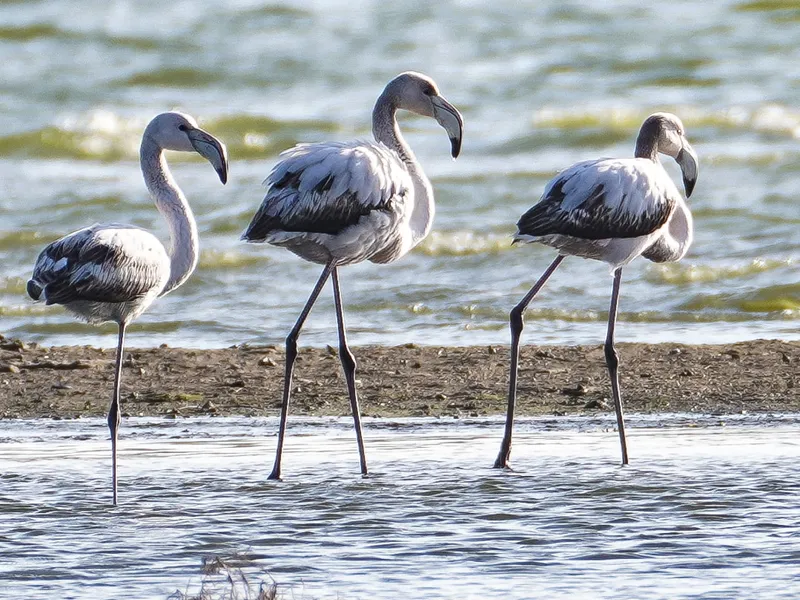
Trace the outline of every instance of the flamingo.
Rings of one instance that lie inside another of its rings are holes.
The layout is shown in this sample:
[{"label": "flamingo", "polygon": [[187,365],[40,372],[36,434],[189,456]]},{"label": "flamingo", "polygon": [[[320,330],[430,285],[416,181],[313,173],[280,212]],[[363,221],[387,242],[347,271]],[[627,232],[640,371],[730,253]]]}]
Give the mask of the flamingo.
[{"label": "flamingo", "polygon": [[372,115],[372,128],[375,141],[324,142],[298,145],[285,151],[265,182],[268,187],[266,197],[241,238],[248,242],[265,242],[286,248],[307,261],[325,266],[295,324],[286,338],[286,365],[276,457],[269,479],[281,479],[281,460],[290,398],[291,382],[300,331],[326,281],[331,277],[338,325],[339,354],[346,380],[356,433],[362,475],[368,474],[355,381],[356,360],[348,347],[339,282],[339,267],[367,260],[380,264],[390,263],[402,257],[428,235],[432,225],[435,207],[432,187],[421,166],[401,134],[396,119],[396,112],[401,109],[436,119],[450,137],[452,158],[457,158],[461,147],[463,120],[457,109],[441,96],[434,80],[420,73],[404,72],[390,81],[377,100]]},{"label": "flamingo", "polygon": [[658,159],[659,152],[674,158],[682,170],[684,187],[687,198],[692,194],[698,173],[697,155],[687,140],[681,120],[673,114],[661,112],[650,115],[642,124],[636,143],[634,158],[612,158],[579,162],[566,169],[547,184],[541,200],[520,218],[514,242],[537,242],[556,248],[559,253],[536,283],[510,313],[511,344],[511,365],[506,424],[500,451],[493,466],[508,468],[516,397],[520,340],[525,309],[568,254],[609,263],[614,276],[604,351],[611,383],[622,455],[622,464],[629,464],[618,376],[619,358],[613,343],[621,280],[622,268],[639,255],[655,262],[679,261],[686,253],[693,239],[693,223],[689,208]]},{"label": "flamingo", "polygon": [[120,385],[125,328],[146,310],[155,299],[168,293],[184,283],[196,267],[199,250],[197,227],[189,204],[173,178],[166,161],[164,150],[197,152],[211,163],[223,184],[227,182],[228,170],[227,152],[224,144],[200,128],[190,115],[167,111],[153,118],[144,131],[140,152],[140,163],[146,185],[156,207],[168,223],[171,241],[169,252],[152,233],[134,226],[122,224],[96,224],[74,232],[46,246],[39,255],[27,287],[28,294],[34,300],[44,299],[47,305],[60,304],[79,319],[95,324],[114,321],[119,327],[113,393],[107,418],[111,439],[113,504],[117,505],[117,441],[120,422]]}]

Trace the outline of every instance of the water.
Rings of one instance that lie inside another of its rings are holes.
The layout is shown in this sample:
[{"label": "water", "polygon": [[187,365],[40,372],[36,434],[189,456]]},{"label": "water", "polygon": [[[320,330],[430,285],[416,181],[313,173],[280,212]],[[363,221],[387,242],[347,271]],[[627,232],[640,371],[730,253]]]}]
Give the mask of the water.
[{"label": "water", "polygon": [[120,458],[120,507],[108,507],[110,458],[103,420],[0,422],[0,555],[0,595],[9,598],[164,598],[177,589],[198,588],[201,557],[241,555],[244,573],[257,582],[266,569],[290,598],[641,598],[664,599],[797,598],[800,593],[800,516],[796,467],[800,446],[800,421],[795,415],[706,417],[693,415],[630,418],[631,466],[618,467],[618,444],[611,417],[521,420],[515,441],[513,473],[491,469],[502,427],[500,420],[365,420],[371,477],[360,478],[352,424],[348,419],[293,420],[285,455],[283,483],[266,481],[275,442],[276,419],[125,419]]},{"label": "water", "polygon": [[[137,160],[138,137],[149,118],[165,109],[186,109],[229,145],[231,182],[224,188],[204,161],[172,155],[175,175],[195,208],[203,241],[199,271],[180,291],[158,302],[131,332],[131,344],[218,347],[241,342],[279,342],[291,326],[320,270],[277,248],[247,247],[237,240],[264,195],[260,185],[281,150],[297,142],[369,136],[371,107],[383,86],[396,73],[411,68],[434,75],[445,96],[463,111],[466,125],[462,157],[452,162],[445,133],[430,119],[403,117],[402,126],[435,186],[438,209],[433,233],[422,246],[393,266],[348,266],[342,278],[353,343],[483,344],[507,341],[507,313],[554,256],[551,249],[509,246],[517,217],[537,200],[546,181],[571,162],[606,155],[630,156],[638,127],[649,112],[672,109],[682,117],[700,157],[700,179],[691,201],[697,229],[695,245],[681,264],[659,266],[641,260],[625,270],[619,334],[624,340],[718,342],[766,337],[800,338],[797,191],[800,187],[800,109],[796,108],[800,61],[800,4],[796,2],[638,2],[611,0],[595,3],[503,0],[388,3],[368,0],[187,2],[28,1],[0,3],[0,315],[3,332],[50,344],[75,343],[114,345],[113,326],[98,330],[76,322],[58,309],[30,304],[23,287],[39,249],[48,241],[93,222],[120,220],[151,228],[164,238],[167,233],[143,186]],[[611,284],[605,265],[576,259],[567,261],[529,311],[538,340],[554,343],[595,342],[602,338]],[[323,344],[335,340],[332,302],[327,291],[307,326],[304,343]]]}]

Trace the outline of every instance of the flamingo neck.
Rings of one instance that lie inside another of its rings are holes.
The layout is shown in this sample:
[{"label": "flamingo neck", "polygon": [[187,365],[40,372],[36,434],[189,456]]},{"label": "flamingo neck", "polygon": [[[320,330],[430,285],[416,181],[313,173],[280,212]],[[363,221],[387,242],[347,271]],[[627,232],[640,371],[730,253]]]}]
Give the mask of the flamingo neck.
[{"label": "flamingo neck", "polygon": [[658,163],[658,131],[657,126],[653,123],[646,121],[641,128],[637,138],[634,156],[637,158],[646,158]]},{"label": "flamingo neck", "polygon": [[426,237],[431,229],[435,213],[435,207],[432,187],[422,168],[410,147],[402,136],[396,119],[397,105],[389,94],[384,93],[378,98],[373,113],[373,134],[376,140],[395,151],[406,166],[411,176],[414,187],[414,205],[411,213],[410,224],[412,235],[412,247]]},{"label": "flamingo neck", "polygon": [[191,274],[197,265],[199,253],[199,237],[193,213],[185,197],[175,181],[167,164],[163,149],[151,138],[145,137],[142,142],[140,154],[140,163],[146,185],[157,208],[167,222],[170,234],[170,245],[168,252],[170,259],[170,276],[161,294],[161,296],[180,286]]},{"label": "flamingo neck", "polygon": [[693,221],[691,213],[682,197],[678,203],[670,219],[659,237],[642,255],[654,262],[672,262],[680,260],[687,252],[693,240]]}]

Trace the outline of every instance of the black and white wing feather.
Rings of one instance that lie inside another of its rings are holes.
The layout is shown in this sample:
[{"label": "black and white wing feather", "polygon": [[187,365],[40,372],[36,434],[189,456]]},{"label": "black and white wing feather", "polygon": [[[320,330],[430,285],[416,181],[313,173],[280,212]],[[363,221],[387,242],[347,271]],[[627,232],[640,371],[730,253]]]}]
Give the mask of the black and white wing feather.
[{"label": "black and white wing feather", "polygon": [[286,232],[311,233],[336,235],[374,211],[393,211],[408,197],[413,184],[406,167],[397,154],[382,144],[365,141],[352,141],[309,144],[300,144],[282,153],[282,159],[275,167],[265,182],[269,189],[261,206],[241,238],[253,242],[270,241],[271,234]]},{"label": "black and white wing feather", "polygon": [[602,159],[577,163],[561,173],[548,184],[540,201],[519,219],[516,239],[524,240],[551,235],[560,235],[591,240],[614,238],[631,238],[649,235],[666,224],[680,199],[679,191],[660,165],[645,159]]},{"label": "black and white wing feather", "polygon": [[110,224],[93,226],[77,231],[46,246],[38,257],[32,277],[28,284],[29,294],[36,300],[43,298],[47,304],[67,304],[78,301],[110,303],[132,302],[162,288],[166,284],[170,270],[169,260],[163,246],[157,238],[145,230],[125,225]]}]

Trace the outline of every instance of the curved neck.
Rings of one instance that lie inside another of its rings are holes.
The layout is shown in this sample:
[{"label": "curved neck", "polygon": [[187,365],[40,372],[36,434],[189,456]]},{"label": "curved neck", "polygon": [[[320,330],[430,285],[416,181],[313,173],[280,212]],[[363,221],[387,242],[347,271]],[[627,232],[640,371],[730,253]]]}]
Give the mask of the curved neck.
[{"label": "curved neck", "polygon": [[426,237],[432,226],[435,210],[433,191],[430,183],[411,149],[401,134],[396,118],[397,106],[390,96],[385,93],[378,98],[373,111],[373,134],[376,140],[395,151],[406,166],[411,176],[414,186],[414,203],[410,220],[414,245]]},{"label": "curved neck", "polygon": [[658,132],[654,125],[650,124],[649,122],[645,122],[638,135],[636,143],[634,156],[637,158],[646,158],[658,163],[658,150],[657,146]]},{"label": "curved neck", "polygon": [[672,262],[680,260],[685,255],[693,240],[693,222],[691,212],[682,197],[676,207],[670,219],[659,238],[643,253],[644,257],[655,262]]},{"label": "curved neck", "polygon": [[146,185],[157,208],[167,222],[170,234],[170,246],[168,252],[170,259],[170,276],[161,294],[165,294],[179,286],[186,280],[196,267],[199,254],[199,238],[193,213],[186,199],[171,174],[162,148],[149,137],[145,137],[142,142],[140,153],[140,163]]}]

